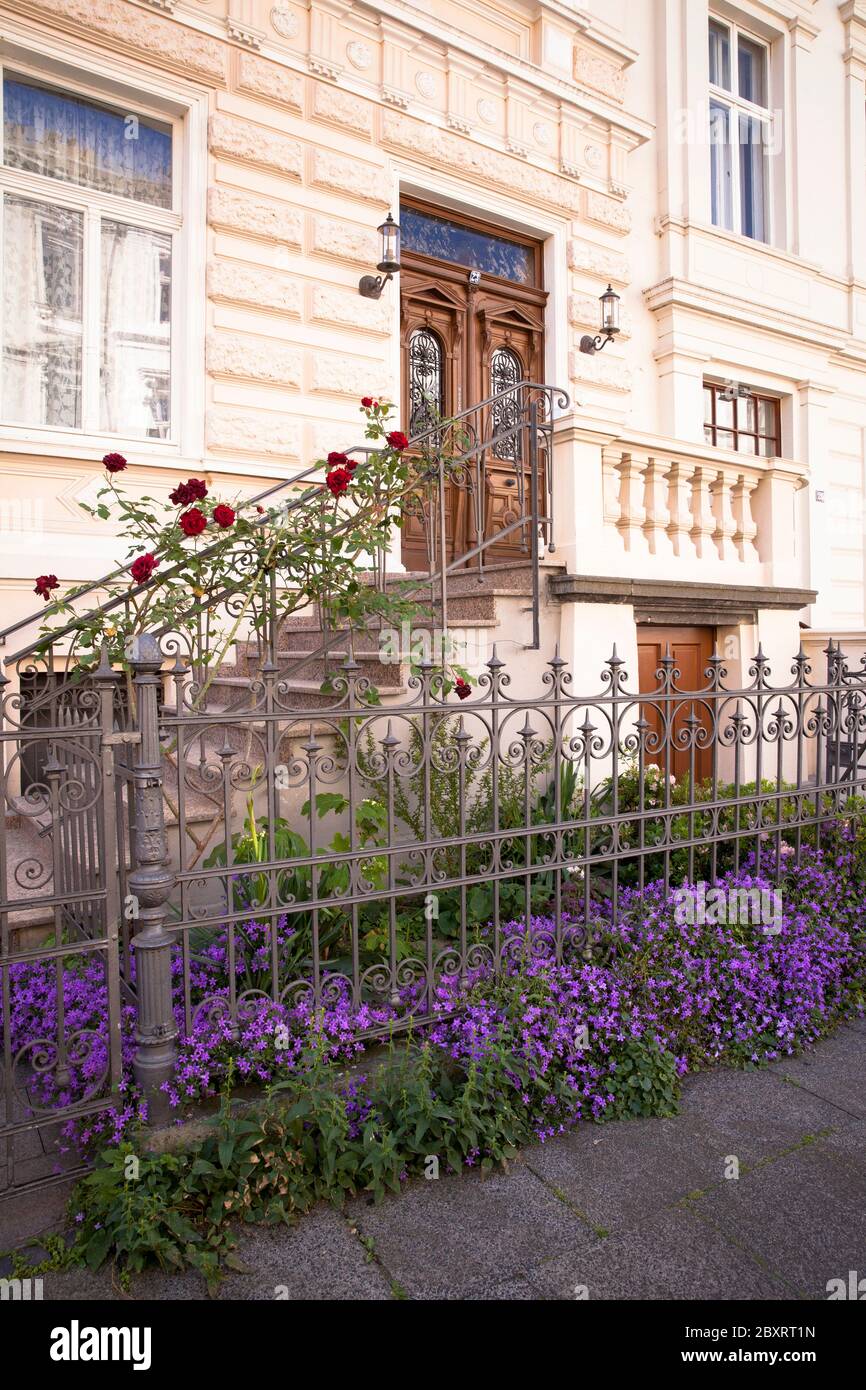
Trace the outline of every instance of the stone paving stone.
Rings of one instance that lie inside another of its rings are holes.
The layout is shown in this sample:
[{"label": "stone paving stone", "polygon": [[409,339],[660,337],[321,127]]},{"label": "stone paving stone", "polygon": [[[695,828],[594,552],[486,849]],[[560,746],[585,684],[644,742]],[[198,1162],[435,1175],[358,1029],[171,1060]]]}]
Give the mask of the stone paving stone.
[{"label": "stone paving stone", "polygon": [[818,1142],[767,1163],[733,1181],[724,1183],[694,1201],[695,1212],[715,1225],[725,1236],[766,1262],[775,1275],[806,1298],[825,1298],[828,1279],[847,1276],[849,1269],[859,1269],[866,1275],[866,1201],[848,1168]]},{"label": "stone paving stone", "polygon": [[[351,1234],[346,1219],[332,1208],[321,1206],[291,1227],[235,1227],[238,1243],[236,1253],[247,1268],[248,1273],[231,1272],[222,1280],[216,1296],[220,1301],[347,1300],[377,1301],[392,1298],[390,1286],[376,1262],[370,1262],[360,1242]],[[78,1269],[45,1276],[43,1292],[45,1300],[75,1300],[122,1299],[126,1296],[108,1268],[95,1273]],[[132,1278],[128,1296],[135,1301],[196,1301],[209,1297],[204,1279],[194,1271],[177,1274],[151,1270]]]},{"label": "stone paving stone", "polygon": [[786,1081],[778,1066],[770,1070],[738,1071],[722,1069],[685,1079],[680,1116],[686,1125],[691,1124],[719,1156],[720,1165],[725,1155],[735,1154],[742,1165],[750,1165],[781,1152],[811,1135],[849,1123],[849,1118],[830,1102]]},{"label": "stone paving stone", "polygon": [[63,1227],[66,1207],[74,1185],[74,1180],[66,1180],[44,1188],[5,1197],[0,1202],[0,1249],[12,1248],[27,1240]]},{"label": "stone paving stone", "polygon": [[586,1225],[522,1165],[515,1165],[507,1172],[496,1172],[482,1180],[478,1173],[414,1184],[405,1194],[374,1207],[357,1200],[350,1207],[351,1216],[364,1235],[372,1237],[384,1269],[414,1298],[487,1298],[511,1276],[555,1253],[584,1247],[595,1238]]},{"label": "stone paving stone", "polygon": [[846,1127],[838,1129],[831,1135],[821,1139],[819,1147],[854,1170],[860,1179],[866,1181],[866,1122],[851,1120]]},{"label": "stone paving stone", "polygon": [[782,1073],[796,1082],[803,1088],[831,1102],[844,1111],[860,1118],[866,1118],[866,1035],[856,1028],[844,1028],[802,1057],[787,1059],[780,1065]]},{"label": "stone paving stone", "polygon": [[660,1212],[638,1228],[621,1235],[608,1237],[585,1250],[558,1256],[526,1272],[525,1279],[545,1299],[580,1301],[577,1290],[585,1288],[589,1300],[647,1299],[652,1300],[775,1300],[790,1297],[790,1291],[749,1255],[729,1243],[722,1234],[703,1222],[690,1210],[677,1207]]},{"label": "stone paving stone", "polygon": [[593,1227],[618,1234],[693,1191],[702,1190],[723,1178],[722,1156],[717,1144],[711,1144],[698,1127],[681,1117],[638,1119],[580,1126],[574,1132],[525,1151],[525,1160],[530,1168],[552,1186],[560,1190]]},{"label": "stone paving stone", "polygon": [[[591,1298],[826,1298],[827,1281],[855,1271],[866,1278],[866,1126],[863,1075],[866,1058],[866,1029],[854,1025],[801,1059],[780,1061],[767,1071],[717,1071],[686,1080],[680,1116],[582,1126],[571,1134],[524,1150],[523,1161],[482,1181],[478,1173],[412,1185],[406,1193],[377,1206],[357,1198],[345,1216],[323,1205],[292,1228],[237,1227],[238,1253],[250,1272],[228,1274],[217,1296],[225,1300],[272,1300],[281,1287],[292,1300],[420,1298],[482,1300],[574,1299],[575,1284],[586,1284]],[[153,1272],[134,1278],[128,1296],[110,1271],[75,1270],[42,1276],[47,1300],[140,1299],[198,1300],[208,1296],[200,1275]],[[61,1226],[68,1183],[0,1203],[0,1249]],[[723,1180],[723,1160],[732,1152],[744,1165],[739,1180]],[[374,1242],[377,1260],[371,1260],[349,1223]],[[803,1139],[831,1131],[806,1145]]]},{"label": "stone paving stone", "polygon": [[220,1287],[219,1299],[265,1301],[275,1299],[277,1289],[285,1300],[382,1300],[392,1298],[390,1285],[381,1268],[371,1260],[358,1239],[351,1234],[346,1217],[332,1208],[323,1206],[303,1217],[293,1228],[243,1227],[238,1232],[240,1237],[236,1253],[250,1271],[246,1274],[231,1273]]}]

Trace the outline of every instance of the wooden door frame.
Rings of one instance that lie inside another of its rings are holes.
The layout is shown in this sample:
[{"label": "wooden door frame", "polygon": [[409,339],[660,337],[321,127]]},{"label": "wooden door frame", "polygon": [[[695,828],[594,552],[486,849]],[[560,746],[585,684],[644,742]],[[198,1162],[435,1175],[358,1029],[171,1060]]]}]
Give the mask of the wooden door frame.
[{"label": "wooden door frame", "polygon": [[[410,392],[408,357],[408,334],[420,325],[417,313],[408,314],[406,304],[429,293],[431,308],[430,328],[437,331],[432,318],[438,308],[452,311],[463,324],[446,344],[447,379],[445,385],[445,413],[458,414],[485,399],[490,393],[484,376],[488,353],[478,335],[483,331],[478,306],[488,299],[494,307],[489,321],[504,320],[510,312],[523,319],[520,332],[537,335],[538,341],[523,367],[529,375],[535,361],[543,371],[546,337],[546,308],[548,295],[543,286],[543,242],[539,237],[517,233],[478,216],[452,212],[416,197],[401,197],[400,204],[438,218],[448,220],[472,230],[507,239],[530,249],[534,257],[533,285],[526,285],[482,271],[477,284],[470,284],[470,267],[411,250],[401,250],[400,325],[400,375],[404,427],[408,427]],[[467,540],[466,549],[476,542],[467,534],[472,527],[465,496],[455,498],[451,518],[452,546]]]}]

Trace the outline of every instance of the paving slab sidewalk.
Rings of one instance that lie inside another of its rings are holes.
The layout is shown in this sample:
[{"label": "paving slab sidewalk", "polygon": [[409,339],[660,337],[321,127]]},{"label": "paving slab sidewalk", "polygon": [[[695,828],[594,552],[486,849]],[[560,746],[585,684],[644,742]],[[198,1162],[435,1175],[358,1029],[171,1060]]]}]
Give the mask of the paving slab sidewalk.
[{"label": "paving slab sidewalk", "polygon": [[[220,1300],[542,1299],[824,1299],[830,1279],[866,1274],[866,1022],[858,1020],[807,1054],[752,1073],[722,1070],[687,1079],[678,1117],[582,1126],[569,1135],[526,1149],[507,1172],[415,1183],[403,1194],[379,1205],[357,1198],[343,1213],[322,1206],[290,1229],[240,1228],[238,1253],[249,1272],[229,1274],[219,1289]],[[54,1300],[126,1298],[109,1272],[68,1271],[44,1276],[44,1296]],[[149,1273],[132,1280],[131,1299],[195,1300],[208,1296],[199,1276]],[[35,1197],[49,1230],[56,1227],[62,1190]]]}]

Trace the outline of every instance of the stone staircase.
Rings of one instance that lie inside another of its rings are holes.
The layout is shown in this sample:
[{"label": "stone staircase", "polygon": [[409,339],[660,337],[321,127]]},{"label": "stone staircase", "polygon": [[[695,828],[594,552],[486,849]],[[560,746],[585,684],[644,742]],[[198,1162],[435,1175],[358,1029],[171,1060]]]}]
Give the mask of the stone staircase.
[{"label": "stone staircase", "polygon": [[[410,651],[405,650],[404,636],[374,618],[352,638],[348,631],[336,634],[327,652],[319,651],[327,637],[317,616],[311,612],[289,617],[280,626],[275,660],[286,691],[297,697],[297,710],[327,708],[328,696],[321,688],[328,677],[338,676],[350,651],[360,673],[375,685],[384,704],[405,693],[413,652],[435,649],[433,644],[442,631],[437,602],[429,603],[430,612],[411,621]],[[459,649],[461,637],[473,639],[476,651],[489,653],[495,640],[514,640],[513,612],[509,616],[507,639],[503,627],[503,604],[531,610],[532,578],[529,564],[487,569],[480,578],[477,571],[468,570],[449,577],[447,626],[453,662],[463,665]],[[235,663],[220,667],[212,686],[213,702],[228,708],[241,708],[258,660],[257,645],[239,640],[235,645]],[[423,583],[424,574],[400,573],[386,580],[390,588]],[[429,590],[420,589],[412,598],[423,607],[429,600]]]}]

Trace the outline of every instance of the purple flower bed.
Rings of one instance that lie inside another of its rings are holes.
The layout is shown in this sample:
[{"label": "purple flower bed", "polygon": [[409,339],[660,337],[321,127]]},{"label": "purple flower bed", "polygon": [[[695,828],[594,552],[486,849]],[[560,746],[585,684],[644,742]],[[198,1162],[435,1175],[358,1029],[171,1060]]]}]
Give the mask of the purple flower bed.
[{"label": "purple flower bed", "polygon": [[[681,900],[657,883],[622,893],[616,922],[605,904],[598,904],[593,928],[601,953],[590,963],[579,957],[558,967],[537,946],[551,935],[554,924],[544,917],[509,924],[510,963],[503,979],[479,969],[462,995],[454,980],[444,980],[436,994],[440,1019],[417,1032],[441,1064],[463,1075],[474,1070],[531,1119],[534,1132],[543,1139],[582,1120],[636,1109],[635,1084],[652,1102],[673,1097],[678,1076],[713,1064],[760,1064],[810,1044],[845,1016],[863,1012],[866,998],[866,885],[857,870],[855,832],[841,826],[833,854],[804,850],[802,866],[789,868],[779,886],[746,870],[719,881],[725,890],[780,889],[781,911],[771,930],[744,922],[692,924],[682,920]],[[227,943],[217,935],[194,964],[191,978],[193,1007],[204,1002],[189,1034],[183,1034],[183,977],[179,952],[174,963],[175,1009],[181,1036],[175,1076],[167,1089],[174,1107],[218,1092],[230,1066],[235,1081],[263,1085],[305,1075],[312,1061],[345,1063],[362,1054],[367,1044],[358,1035],[397,1018],[412,1000],[397,1009],[352,1008],[349,991],[336,980],[326,1004],[315,1012],[307,999],[280,1006],[258,991],[269,989],[270,950],[266,928],[250,922],[236,938],[236,986],[242,1001],[236,1029],[228,1017]],[[94,1089],[106,1060],[101,1034],[105,1001],[104,977],[98,958],[89,955],[64,972],[65,1034],[86,1033],[93,1044],[70,1063],[70,1082],[58,1089],[49,1070],[36,1083],[40,1103],[62,1106]],[[13,966],[11,976],[13,1052],[54,1034],[56,991],[53,963]],[[78,1142],[117,1142],[141,1111],[128,1079],[121,1108],[73,1126]],[[347,1113],[366,1114],[362,1079],[345,1091]],[[123,1013],[124,1059],[129,1076],[134,1018],[128,1007]]]}]

